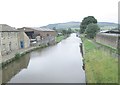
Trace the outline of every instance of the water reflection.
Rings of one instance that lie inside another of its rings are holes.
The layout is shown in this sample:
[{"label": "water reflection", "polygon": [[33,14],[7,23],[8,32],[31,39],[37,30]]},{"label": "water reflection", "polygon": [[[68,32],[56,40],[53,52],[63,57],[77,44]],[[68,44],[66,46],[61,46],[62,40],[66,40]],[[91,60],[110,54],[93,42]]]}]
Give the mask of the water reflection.
[{"label": "water reflection", "polygon": [[[30,55],[28,54],[15,61],[6,66],[7,67],[2,68],[2,83],[6,83],[7,82],[13,77],[17,74],[24,69],[27,69],[28,63],[29,65]],[[1,70],[1,69],[0,68],[0,70]]]}]

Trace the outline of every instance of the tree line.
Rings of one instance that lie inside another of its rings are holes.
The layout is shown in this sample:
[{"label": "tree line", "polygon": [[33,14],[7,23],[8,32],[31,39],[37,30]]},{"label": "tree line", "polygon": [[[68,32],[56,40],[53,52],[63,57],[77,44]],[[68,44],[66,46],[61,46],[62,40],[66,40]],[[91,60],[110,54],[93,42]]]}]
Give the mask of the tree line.
[{"label": "tree line", "polygon": [[74,31],[70,28],[66,29],[56,29],[54,26],[53,29],[54,30],[59,33],[62,33],[63,35],[70,34]]}]

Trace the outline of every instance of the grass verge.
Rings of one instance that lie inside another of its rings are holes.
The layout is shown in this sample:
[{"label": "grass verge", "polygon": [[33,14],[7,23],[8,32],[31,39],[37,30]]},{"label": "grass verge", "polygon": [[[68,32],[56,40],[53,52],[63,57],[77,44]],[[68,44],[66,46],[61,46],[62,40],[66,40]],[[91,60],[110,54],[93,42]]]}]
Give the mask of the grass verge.
[{"label": "grass verge", "polygon": [[95,43],[90,40],[86,39],[87,38],[82,38],[85,52],[84,58],[85,70],[86,74],[86,78],[88,85],[90,84],[88,83],[118,83],[118,58],[116,57],[114,57],[107,52],[103,50],[98,48]]},{"label": "grass verge", "polygon": [[62,34],[61,36],[57,36],[56,39],[56,43],[58,43],[65,38],[64,37]]}]

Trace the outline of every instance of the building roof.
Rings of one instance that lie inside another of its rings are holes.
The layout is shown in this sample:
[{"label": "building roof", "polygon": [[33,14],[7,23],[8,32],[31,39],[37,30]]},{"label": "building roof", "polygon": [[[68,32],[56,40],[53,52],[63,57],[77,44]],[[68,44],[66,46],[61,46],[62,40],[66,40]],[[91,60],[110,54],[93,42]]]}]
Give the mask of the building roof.
[{"label": "building roof", "polygon": [[99,33],[96,35],[100,35],[111,36],[118,36],[116,37],[120,36],[120,34],[108,33]]},{"label": "building roof", "polygon": [[54,31],[54,30],[47,28],[34,27],[24,27],[22,28],[18,28],[18,30],[31,31],[35,31],[33,30],[40,31]]},{"label": "building roof", "polygon": [[33,28],[40,31],[54,31],[54,30],[47,28],[43,28],[37,27],[39,28]]},{"label": "building roof", "polygon": [[99,31],[102,33],[108,32],[110,30],[101,30],[103,31]]},{"label": "building roof", "polygon": [[105,33],[116,34],[120,34],[120,31],[118,30],[104,30],[106,31],[101,31],[101,33]]},{"label": "building roof", "polygon": [[0,32],[18,32],[18,30],[13,27],[10,26],[6,24],[0,24]]}]

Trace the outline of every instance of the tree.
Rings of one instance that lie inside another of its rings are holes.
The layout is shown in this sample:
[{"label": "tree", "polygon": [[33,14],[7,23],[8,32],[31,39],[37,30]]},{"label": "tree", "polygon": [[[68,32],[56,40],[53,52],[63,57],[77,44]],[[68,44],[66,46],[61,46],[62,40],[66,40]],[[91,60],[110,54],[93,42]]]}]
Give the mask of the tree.
[{"label": "tree", "polygon": [[94,38],[96,36],[97,32],[99,32],[100,29],[97,24],[92,23],[88,25],[85,31],[86,37],[89,38]]},{"label": "tree", "polygon": [[96,25],[97,21],[93,16],[87,16],[89,17],[85,17],[82,21],[80,27],[80,33],[84,33],[86,28],[88,27],[86,26],[92,23],[95,23]]},{"label": "tree", "polygon": [[75,29],[75,32],[80,32],[80,29]]},{"label": "tree", "polygon": [[62,34],[64,35],[68,33],[67,32],[66,30],[62,30]]},{"label": "tree", "polygon": [[67,33],[69,34],[73,33],[72,32],[71,28],[68,28]]}]

